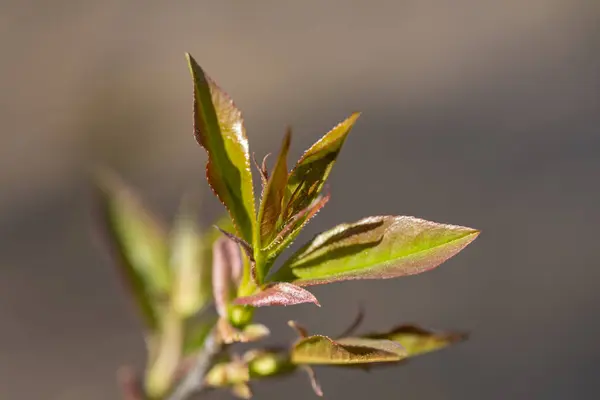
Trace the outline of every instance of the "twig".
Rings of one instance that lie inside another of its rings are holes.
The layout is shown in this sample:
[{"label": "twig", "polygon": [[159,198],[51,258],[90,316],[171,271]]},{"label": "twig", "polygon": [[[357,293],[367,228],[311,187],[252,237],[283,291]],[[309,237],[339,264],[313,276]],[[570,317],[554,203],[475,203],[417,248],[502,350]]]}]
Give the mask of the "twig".
[{"label": "twig", "polygon": [[126,366],[120,368],[118,372],[118,379],[121,389],[122,395],[124,400],[144,400],[144,396],[142,386],[139,377],[135,372],[132,367]]},{"label": "twig", "polygon": [[185,400],[194,394],[199,392],[203,389],[205,382],[205,377],[212,365],[215,357],[221,352],[222,346],[217,337],[217,333],[214,328],[206,339],[202,349],[199,353],[194,363],[180,383],[167,400]]}]

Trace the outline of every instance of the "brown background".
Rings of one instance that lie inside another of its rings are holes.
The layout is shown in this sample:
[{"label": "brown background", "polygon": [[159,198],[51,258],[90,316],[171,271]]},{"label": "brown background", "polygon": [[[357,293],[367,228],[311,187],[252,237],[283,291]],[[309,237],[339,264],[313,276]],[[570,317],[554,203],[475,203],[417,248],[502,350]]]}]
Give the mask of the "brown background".
[{"label": "brown background", "polygon": [[[600,351],[598,237],[600,194],[600,3],[594,0],[310,1],[300,2],[250,1],[43,1],[3,0],[0,9],[0,399],[101,400],[116,398],[115,369],[124,362],[142,366],[143,347],[137,322],[108,259],[94,240],[88,170],[98,163],[111,165],[140,190],[157,211],[171,217],[184,190],[192,189],[204,192],[203,217],[206,226],[222,209],[206,190],[203,174],[205,155],[191,136],[191,87],[183,53],[189,50],[244,110],[253,151],[260,155],[276,150],[287,123],[296,130],[291,154],[295,158],[319,136],[355,109],[364,111],[330,179],[333,199],[299,241],[335,224],[374,214],[404,214],[480,228],[484,234],[466,251],[433,272],[400,280],[338,284],[314,289],[324,308],[305,306],[261,311],[258,318],[271,323],[280,343],[294,337],[284,323],[289,317],[302,321],[313,331],[336,334],[352,319],[360,301],[367,307],[367,326],[379,330],[399,322],[418,322],[433,327],[467,329],[474,333],[469,343],[416,360],[407,366],[370,373],[322,369],[318,372],[329,399],[598,399]],[[312,399],[305,376],[257,385],[257,398]]]}]

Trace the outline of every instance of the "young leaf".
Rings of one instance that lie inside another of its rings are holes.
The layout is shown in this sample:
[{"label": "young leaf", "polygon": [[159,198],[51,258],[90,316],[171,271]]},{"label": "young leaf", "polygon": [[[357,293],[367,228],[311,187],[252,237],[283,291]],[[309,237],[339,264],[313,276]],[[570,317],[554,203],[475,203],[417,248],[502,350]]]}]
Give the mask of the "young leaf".
[{"label": "young leaf", "polygon": [[291,194],[287,202],[283,217],[284,225],[297,213],[301,211],[311,204],[318,196],[329,174],[347,136],[360,114],[354,112],[350,117],[340,123],[325,135],[304,153],[290,174],[287,185],[287,191]]},{"label": "young leaf", "polygon": [[235,295],[240,281],[242,277],[242,261],[239,246],[232,240],[225,236],[223,236],[214,243],[213,248],[212,282],[216,308],[219,315],[224,318],[228,318],[228,307]]},{"label": "young leaf", "polygon": [[406,357],[406,351],[398,343],[388,340],[384,340],[357,338],[347,338],[335,341],[326,336],[316,335],[299,340],[293,347],[291,351],[291,359],[293,363],[298,364],[350,365],[371,363],[396,362],[401,360]]},{"label": "young leaf", "polygon": [[270,267],[278,256],[288,247],[299,234],[302,229],[327,203],[330,199],[330,194],[329,193],[318,197],[308,207],[294,215],[275,237],[270,247],[266,249],[268,254],[265,274],[268,273]]},{"label": "young leaf", "polygon": [[225,318],[221,318],[217,324],[217,330],[222,341],[226,344],[230,344],[239,342],[244,343],[258,341],[266,337],[270,334],[270,330],[265,325],[259,324],[250,324],[240,329],[233,326]]},{"label": "young leaf", "polygon": [[273,281],[287,281],[303,286],[320,284],[353,279],[385,279],[421,273],[436,267],[459,252],[479,235],[479,231],[471,228],[437,223],[413,217],[399,216],[380,216],[366,218],[352,224],[342,224],[316,236],[288,260],[280,270],[268,280]]},{"label": "young leaf", "polygon": [[208,181],[214,192],[228,210],[238,233],[245,241],[252,243],[255,221],[255,209],[252,176],[250,168],[249,147],[241,114],[230,99],[204,72],[191,55],[187,54],[188,62],[194,83],[194,130],[197,141],[208,152],[208,159],[206,171]]},{"label": "young leaf", "polygon": [[385,339],[393,341],[402,345],[406,350],[409,357],[411,357],[438,350],[467,339],[468,335],[462,332],[436,332],[412,325],[403,325],[395,328],[388,332],[371,334],[365,336],[366,338],[375,339]]},{"label": "young leaf", "polygon": [[157,220],[145,209],[140,201],[130,189],[114,175],[104,171],[99,177],[98,184],[98,200],[103,227],[110,245],[118,259],[120,270],[136,301],[146,325],[153,331],[157,328],[157,323],[159,310],[164,304],[170,288],[171,278],[168,262],[168,254],[166,234]]},{"label": "young leaf", "polygon": [[267,286],[264,289],[257,293],[246,297],[240,297],[234,300],[234,304],[239,305],[248,305],[256,307],[279,305],[285,306],[311,302],[320,307],[320,305],[318,301],[312,293],[298,286],[288,283],[276,283]]},{"label": "young leaf", "polygon": [[272,173],[267,182],[260,205],[258,217],[260,229],[261,248],[269,244],[275,232],[277,222],[280,217],[282,210],[282,203],[288,178],[287,163],[287,155],[290,147],[291,133],[288,129],[283,142],[282,147]]}]

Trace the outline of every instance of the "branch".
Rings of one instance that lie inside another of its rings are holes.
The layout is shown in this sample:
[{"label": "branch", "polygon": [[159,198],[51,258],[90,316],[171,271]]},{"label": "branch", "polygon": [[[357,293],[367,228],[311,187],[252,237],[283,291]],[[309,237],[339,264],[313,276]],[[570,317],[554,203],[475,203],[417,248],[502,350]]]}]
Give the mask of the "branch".
[{"label": "branch", "polygon": [[222,346],[217,337],[217,333],[214,328],[206,339],[202,349],[199,353],[194,363],[188,372],[167,400],[185,400],[194,394],[199,392],[205,387],[205,377],[212,365],[215,358],[222,350]]}]

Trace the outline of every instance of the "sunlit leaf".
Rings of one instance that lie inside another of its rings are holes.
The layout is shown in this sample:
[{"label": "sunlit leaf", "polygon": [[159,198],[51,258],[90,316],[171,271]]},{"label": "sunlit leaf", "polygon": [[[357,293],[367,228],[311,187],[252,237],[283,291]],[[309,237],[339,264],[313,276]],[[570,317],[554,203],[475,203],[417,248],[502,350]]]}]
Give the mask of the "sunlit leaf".
[{"label": "sunlit leaf", "polygon": [[228,210],[237,230],[239,236],[248,242],[252,243],[255,221],[255,209],[252,176],[250,168],[249,148],[241,113],[235,106],[231,100],[204,72],[194,59],[188,54],[187,56],[190,70],[194,81],[194,130],[197,141],[204,147],[208,154],[208,160],[206,171],[208,181],[215,193]]},{"label": "sunlit leaf", "polygon": [[318,301],[312,293],[301,287],[288,283],[282,283],[270,284],[260,291],[252,295],[244,297],[240,297],[234,300],[234,304],[241,305],[248,305],[256,307],[279,305],[285,306],[306,303],[313,303],[320,307],[320,305]]},{"label": "sunlit leaf", "polygon": [[412,357],[441,349],[456,343],[461,342],[467,339],[468,335],[463,332],[436,332],[412,325],[403,325],[395,328],[388,332],[371,334],[365,336],[366,338],[377,339],[387,339],[401,344],[406,350],[409,357]]},{"label": "sunlit leaf", "polygon": [[283,218],[284,220],[284,225],[297,213],[309,206],[317,197],[320,193],[347,136],[360,114],[354,112],[350,117],[340,123],[325,135],[304,153],[288,177],[287,191],[290,195],[287,200]]},{"label": "sunlit leaf", "polygon": [[436,267],[459,252],[478,236],[479,231],[471,228],[437,223],[413,217],[399,216],[380,216],[366,218],[351,224],[342,224],[317,236],[293,255],[278,272],[268,280],[275,281],[288,281],[302,286],[320,284],[353,279],[385,279],[421,273]]},{"label": "sunlit leaf", "polygon": [[280,152],[272,173],[268,179],[260,206],[258,219],[260,227],[260,232],[261,246],[265,246],[269,244],[275,233],[277,222],[280,217],[282,210],[282,203],[288,178],[287,163],[287,155],[290,147],[291,135],[289,130],[285,136]]},{"label": "sunlit leaf", "polygon": [[301,339],[293,346],[291,353],[291,360],[296,364],[352,365],[359,364],[391,362],[396,362],[401,360],[406,357],[406,352],[400,344],[389,340],[384,340],[360,338],[346,338],[335,341],[325,336],[316,335]]},{"label": "sunlit leaf", "polygon": [[144,207],[132,190],[111,173],[104,171],[99,175],[98,186],[99,184],[98,197],[102,223],[108,240],[117,258],[119,269],[135,300],[146,324],[153,332],[157,327],[159,308],[163,306],[171,285],[171,277],[168,261],[168,251],[166,234],[160,224]]},{"label": "sunlit leaf", "polygon": [[326,205],[330,198],[329,192],[327,194],[320,196],[311,204],[306,208],[298,213],[288,221],[287,225],[283,227],[276,237],[273,241],[270,247],[266,249],[267,255],[267,264],[264,272],[267,274],[272,264],[276,259],[287,247],[291,245],[294,240],[299,234],[302,229],[308,222],[312,218]]}]

